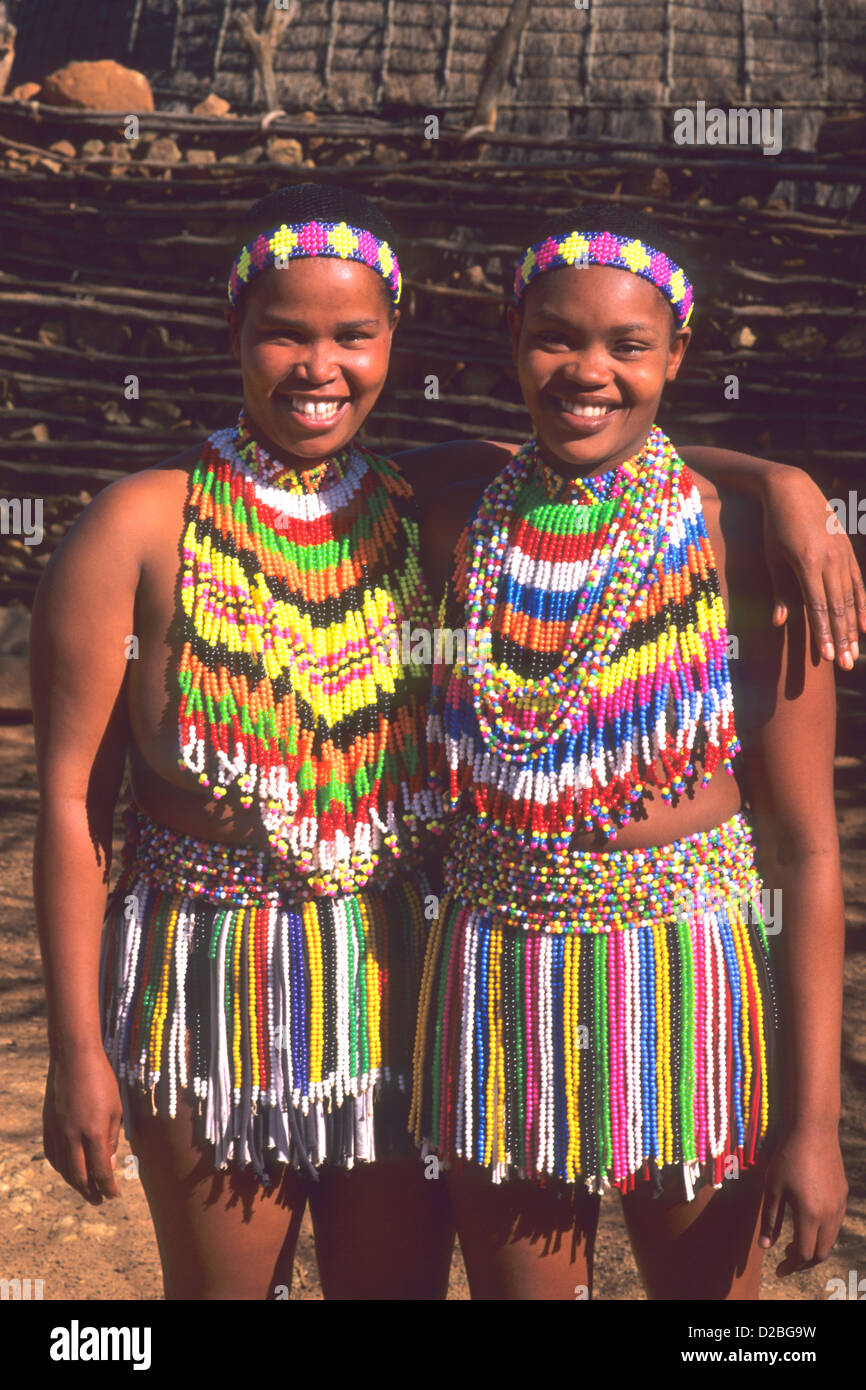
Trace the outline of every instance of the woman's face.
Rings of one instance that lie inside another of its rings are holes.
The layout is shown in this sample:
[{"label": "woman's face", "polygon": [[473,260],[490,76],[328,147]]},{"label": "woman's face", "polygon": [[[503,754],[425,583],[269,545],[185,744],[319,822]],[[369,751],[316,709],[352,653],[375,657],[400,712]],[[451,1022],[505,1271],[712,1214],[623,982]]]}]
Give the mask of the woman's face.
[{"label": "woman's face", "polygon": [[520,385],[545,457],[562,471],[586,473],[613,467],[640,450],[653,423],[664,383],[675,378],[691,334],[688,328],[672,332],[672,317],[667,303],[651,284],[630,272],[608,267],[561,267],[540,275],[527,289],[520,311],[509,310],[509,323]]},{"label": "woman's face", "polygon": [[389,315],[386,286],[375,272],[359,263],[333,258],[304,258],[291,261],[283,270],[272,266],[258,273],[246,288],[243,317],[233,310],[227,311],[233,352],[241,364],[245,407],[264,446],[290,466],[310,467],[338,451],[357,433],[382,390],[387,374],[392,334],[400,314]]}]

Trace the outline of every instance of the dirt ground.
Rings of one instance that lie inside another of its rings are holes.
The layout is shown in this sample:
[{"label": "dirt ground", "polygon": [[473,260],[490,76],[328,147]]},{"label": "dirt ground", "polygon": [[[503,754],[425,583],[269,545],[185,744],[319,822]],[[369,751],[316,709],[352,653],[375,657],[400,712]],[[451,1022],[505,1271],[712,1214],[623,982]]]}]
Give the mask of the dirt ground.
[{"label": "dirt ground", "polygon": [[[3,1058],[0,1098],[0,1278],[42,1279],[45,1300],[157,1300],[162,1298],[160,1263],[144,1194],[137,1179],[120,1179],[121,1199],[92,1209],[59,1178],[42,1155],[41,1104],[48,1059],[40,962],[32,907],[31,858],[37,803],[30,724],[0,725],[0,1048]],[[866,762],[850,753],[850,740],[848,755],[837,759],[838,802],[848,908],[843,1144],[851,1193],[846,1224],[830,1260],[816,1269],[781,1279],[775,1272],[790,1234],[789,1224],[776,1253],[765,1262],[761,1297],[768,1300],[824,1300],[829,1279],[840,1276],[848,1287],[849,1270],[866,1271],[866,857]],[[644,1296],[627,1239],[616,1194],[603,1200],[597,1256],[595,1297],[602,1300],[642,1300]],[[321,1300],[311,1228],[306,1217],[299,1243],[291,1298]],[[465,1301],[470,1296],[459,1250],[455,1251],[448,1298]],[[124,1175],[128,1145],[122,1137],[117,1172]]]}]

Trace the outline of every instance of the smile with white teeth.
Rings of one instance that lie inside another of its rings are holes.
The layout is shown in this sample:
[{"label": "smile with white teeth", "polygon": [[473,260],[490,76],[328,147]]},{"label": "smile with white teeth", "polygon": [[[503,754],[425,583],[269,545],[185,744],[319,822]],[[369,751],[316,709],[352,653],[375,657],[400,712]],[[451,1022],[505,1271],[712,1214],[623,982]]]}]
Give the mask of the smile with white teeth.
[{"label": "smile with white teeth", "polygon": [[308,418],[318,420],[327,420],[333,418],[346,402],[344,400],[336,401],[320,401],[291,397],[292,409]]},{"label": "smile with white teeth", "polygon": [[584,405],[569,401],[563,398],[559,398],[561,409],[573,415],[588,418],[596,418],[611,412],[616,408],[610,405]]}]

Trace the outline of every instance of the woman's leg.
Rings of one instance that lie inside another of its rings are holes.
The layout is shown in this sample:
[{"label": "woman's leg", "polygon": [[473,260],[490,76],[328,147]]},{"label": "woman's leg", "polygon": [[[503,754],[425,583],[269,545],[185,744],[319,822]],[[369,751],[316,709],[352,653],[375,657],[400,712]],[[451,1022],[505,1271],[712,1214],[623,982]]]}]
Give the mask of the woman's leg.
[{"label": "woman's leg", "polygon": [[581,1188],[565,1189],[546,1188],[533,1181],[513,1180],[494,1185],[487,1170],[466,1163],[449,1172],[447,1180],[473,1300],[585,1300],[591,1295],[593,1258],[600,1199]]},{"label": "woman's leg", "polygon": [[762,1160],[716,1190],[708,1182],[698,1190],[692,1203],[682,1199],[681,1183],[669,1183],[661,1196],[654,1197],[650,1184],[641,1184],[637,1190],[622,1197],[624,1214],[635,1257],[650,1300],[757,1300],[763,1251],[757,1245],[766,1166]]},{"label": "woman's leg", "polygon": [[357,1164],[352,1170],[323,1166],[318,1184],[311,1184],[309,1194],[321,1284],[326,1299],[353,1300],[442,1300],[446,1295],[454,1235],[454,1229],[445,1181],[425,1176],[425,1166],[418,1157]]},{"label": "woman's leg", "polygon": [[292,1169],[283,1169],[283,1179],[266,1190],[250,1170],[215,1171],[194,1139],[192,1106],[181,1098],[175,1120],[153,1116],[149,1097],[135,1090],[130,1099],[131,1144],[154,1223],[162,1265],[166,1300],[258,1300],[272,1296],[275,1286],[291,1287],[294,1254],[309,1183]]}]

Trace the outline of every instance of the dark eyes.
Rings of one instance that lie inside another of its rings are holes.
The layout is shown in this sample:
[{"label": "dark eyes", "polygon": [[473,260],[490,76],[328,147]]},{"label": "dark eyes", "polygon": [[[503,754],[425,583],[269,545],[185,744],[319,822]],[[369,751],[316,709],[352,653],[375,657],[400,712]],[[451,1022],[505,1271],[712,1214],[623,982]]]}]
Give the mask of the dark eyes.
[{"label": "dark eyes", "polygon": [[[542,331],[534,334],[535,342],[544,347],[572,350],[573,346],[564,333],[552,331],[546,332]],[[627,340],[612,344],[611,352],[622,355],[632,355],[650,350],[649,344]]]}]

